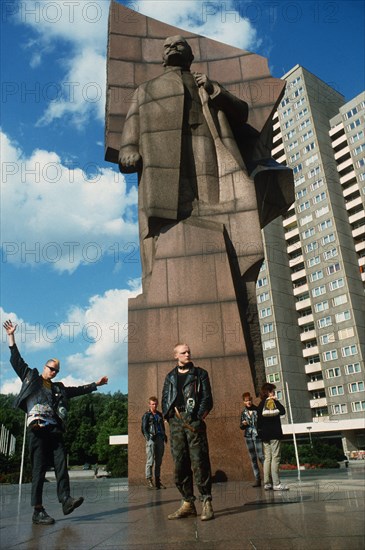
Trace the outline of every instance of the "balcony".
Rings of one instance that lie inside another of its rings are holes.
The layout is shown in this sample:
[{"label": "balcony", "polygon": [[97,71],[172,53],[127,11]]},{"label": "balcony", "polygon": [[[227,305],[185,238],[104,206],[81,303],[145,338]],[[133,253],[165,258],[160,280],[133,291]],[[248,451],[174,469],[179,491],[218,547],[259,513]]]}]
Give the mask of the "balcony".
[{"label": "balcony", "polygon": [[[301,244],[300,240],[297,241],[287,246],[287,252],[289,255],[299,250],[301,250]],[[298,232],[299,234],[299,231]]]},{"label": "balcony", "polygon": [[291,279],[293,282],[306,277],[306,270],[304,269],[302,269],[296,272],[291,274]]},{"label": "balcony", "polygon": [[283,227],[286,228],[287,228],[293,225],[297,226],[297,219],[295,213],[292,214],[292,215],[287,218],[283,220]]},{"label": "balcony", "polygon": [[343,134],[332,142],[332,147],[335,151],[341,144],[347,144],[347,139],[345,133],[343,133]]},{"label": "balcony", "polygon": [[313,408],[326,407],[327,405],[327,398],[325,397],[321,397],[323,398],[311,399],[310,402],[310,407]]},{"label": "balcony", "polygon": [[[350,224],[354,224],[358,221],[359,221],[363,220],[365,216],[364,214],[364,210],[362,208],[361,210],[349,216],[349,222]],[[361,201],[361,199],[359,196],[359,200]]]},{"label": "balcony", "polygon": [[296,257],[289,260],[289,267],[294,267],[299,264],[302,263],[303,263],[303,255],[301,254],[297,256]]},{"label": "balcony", "polygon": [[303,342],[316,338],[316,332],[313,328],[313,330],[309,330],[301,333],[300,336],[300,340]]},{"label": "balcony", "polygon": [[308,299],[301,300],[296,302],[295,305],[296,311],[300,311],[311,307],[311,303],[310,298],[306,298]]},{"label": "balcony", "polygon": [[351,158],[349,158],[337,166],[337,170],[340,174],[344,171],[344,175],[349,173],[350,169],[354,170],[353,169],[353,162]]},{"label": "balcony", "polygon": [[309,357],[313,355],[318,355],[319,351],[318,349],[318,345],[315,345],[315,346],[303,349],[302,352],[303,357],[305,358]]},{"label": "balcony", "polygon": [[308,374],[312,374],[318,372],[320,372],[322,369],[321,363],[319,362],[315,363],[307,363],[305,366],[305,373]]},{"label": "balcony", "polygon": [[358,253],[365,249],[365,240],[355,244],[355,249],[357,253],[358,251]]},{"label": "balcony", "polygon": [[278,154],[280,153],[285,154],[284,151],[284,146],[282,142],[278,145],[273,149],[272,149],[271,153],[273,157]]},{"label": "balcony", "polygon": [[355,171],[352,169],[351,171],[340,177],[340,182],[342,185],[352,180],[355,182],[357,181]]},{"label": "balcony", "polygon": [[357,206],[362,205],[362,200],[361,196],[359,196],[347,202],[346,203],[346,208],[348,211]]},{"label": "balcony", "polygon": [[297,286],[293,288],[293,292],[294,296],[297,296],[303,293],[308,291],[309,289],[308,284],[305,282],[304,284]]},{"label": "balcony", "polygon": [[355,183],[349,187],[345,189],[343,189],[343,194],[345,198],[350,195],[356,192],[360,193],[358,184],[357,182]]},{"label": "balcony", "polygon": [[347,146],[337,151],[334,155],[336,161],[339,162],[339,159],[341,159],[346,156],[346,159],[343,159],[343,161],[348,159],[349,157],[350,159],[350,150],[348,146],[347,144]]},{"label": "balcony", "polygon": [[344,131],[344,126],[342,121],[330,129],[329,134],[331,138],[339,133],[345,132]]},{"label": "balcony", "polygon": [[363,225],[353,230],[352,231],[352,235],[355,239],[356,238],[363,235],[365,236],[365,225]]},{"label": "balcony", "polygon": [[307,385],[308,391],[312,391],[322,389],[324,388],[324,381],[322,380],[316,380],[318,381],[308,382]]},{"label": "balcony", "polygon": [[308,324],[314,321],[312,312],[309,314],[299,318],[298,321],[298,325],[301,326],[307,324]]},{"label": "balcony", "polygon": [[288,240],[294,237],[299,235],[299,228],[297,227],[285,233],[285,239]]}]

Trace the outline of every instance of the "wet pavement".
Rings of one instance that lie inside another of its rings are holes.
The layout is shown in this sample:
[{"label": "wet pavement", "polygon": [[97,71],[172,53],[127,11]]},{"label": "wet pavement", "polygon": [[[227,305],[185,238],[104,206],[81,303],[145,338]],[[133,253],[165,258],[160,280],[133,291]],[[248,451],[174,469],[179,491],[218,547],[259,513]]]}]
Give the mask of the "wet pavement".
[{"label": "wet pavement", "polygon": [[[203,523],[199,517],[170,521],[166,516],[178,508],[179,501],[177,489],[169,486],[166,490],[152,491],[144,487],[128,487],[127,479],[72,479],[73,496],[82,496],[86,499],[83,505],[68,516],[63,516],[61,507],[57,501],[55,481],[45,484],[44,505],[48,513],[56,519],[56,524],[49,526],[31,525],[32,509],[30,505],[30,484],[23,484],[20,499],[18,486],[1,485],[1,516],[0,549],[53,550],[125,549],[180,550],[196,549],[209,550],[290,550],[294,549],[327,550],[365,549],[364,529],[365,521],[365,462],[351,463],[349,469],[329,470],[313,470],[301,472],[301,482],[297,478],[297,472],[286,472],[281,474],[282,481],[290,487],[290,491],[281,493],[252,488],[251,482],[230,482],[213,485],[213,505],[216,519]],[[198,501],[197,508],[199,514],[202,508]]]}]

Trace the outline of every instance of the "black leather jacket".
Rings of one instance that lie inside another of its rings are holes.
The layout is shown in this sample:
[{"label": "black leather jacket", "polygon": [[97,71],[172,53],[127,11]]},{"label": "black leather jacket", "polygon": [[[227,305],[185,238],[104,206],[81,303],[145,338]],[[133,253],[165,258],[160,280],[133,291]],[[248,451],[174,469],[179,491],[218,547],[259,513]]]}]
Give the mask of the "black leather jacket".
[{"label": "black leather jacket", "polygon": [[[18,407],[27,412],[26,400],[29,396],[42,387],[43,381],[38,369],[29,367],[22,358],[16,345],[10,347],[11,354],[10,361],[12,366],[16,373],[22,381],[22,386],[19,394],[14,401],[14,406]],[[54,396],[54,408],[57,415],[59,407],[65,407],[67,410],[67,403],[69,398],[90,393],[98,389],[95,383],[76,387],[66,387],[60,382],[52,383],[52,389]]]},{"label": "black leather jacket", "polygon": [[165,430],[163,418],[162,414],[158,411],[156,411],[156,415],[158,415],[157,421],[151,411],[147,411],[142,417],[141,430],[146,440],[154,440],[158,432],[160,432],[165,440]]},{"label": "black leather jacket", "polygon": [[[213,401],[209,377],[207,371],[190,363],[190,369],[183,389],[185,405],[186,410],[191,409],[191,417],[200,419],[206,416],[213,407]],[[177,365],[171,372],[166,375],[162,393],[162,411],[164,418],[169,419],[174,413],[174,405],[177,395],[177,385],[178,369]],[[189,402],[188,400],[194,400]]]}]

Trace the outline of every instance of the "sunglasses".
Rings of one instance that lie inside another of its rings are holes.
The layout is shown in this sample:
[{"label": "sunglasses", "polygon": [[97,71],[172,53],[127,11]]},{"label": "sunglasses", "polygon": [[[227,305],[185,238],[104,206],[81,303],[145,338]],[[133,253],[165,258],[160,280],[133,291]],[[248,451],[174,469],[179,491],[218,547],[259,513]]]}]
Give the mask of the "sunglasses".
[{"label": "sunglasses", "polygon": [[47,365],[46,364],[47,368],[49,368],[51,372],[56,373],[60,372],[59,371],[58,369],[51,367]]}]

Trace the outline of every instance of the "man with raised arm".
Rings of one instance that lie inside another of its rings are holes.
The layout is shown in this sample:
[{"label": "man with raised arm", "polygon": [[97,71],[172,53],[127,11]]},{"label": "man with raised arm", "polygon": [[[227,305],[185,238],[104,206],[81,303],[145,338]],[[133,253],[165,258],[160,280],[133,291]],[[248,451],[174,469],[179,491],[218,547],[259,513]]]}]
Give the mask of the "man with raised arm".
[{"label": "man with raised arm", "polygon": [[3,325],[7,333],[11,355],[10,360],[12,366],[22,382],[21,390],[15,401],[14,406],[19,407],[27,413],[27,424],[32,471],[31,505],[35,508],[32,519],[34,524],[50,525],[56,521],[47,514],[43,506],[42,498],[43,488],[47,467],[53,463],[57,482],[57,493],[59,501],[62,505],[63,515],[68,515],[83,503],[83,497],[75,498],[71,497],[69,477],[67,468],[66,453],[63,440],[63,434],[66,425],[68,402],[70,398],[90,393],[99,387],[108,383],[108,379],[105,375],[97,381],[87,385],[76,387],[66,387],[60,382],[53,382],[60,369],[60,363],[58,359],[52,358],[46,362],[41,373],[35,368],[30,368],[22,358],[15,342],[15,333],[17,326],[8,319]]}]

